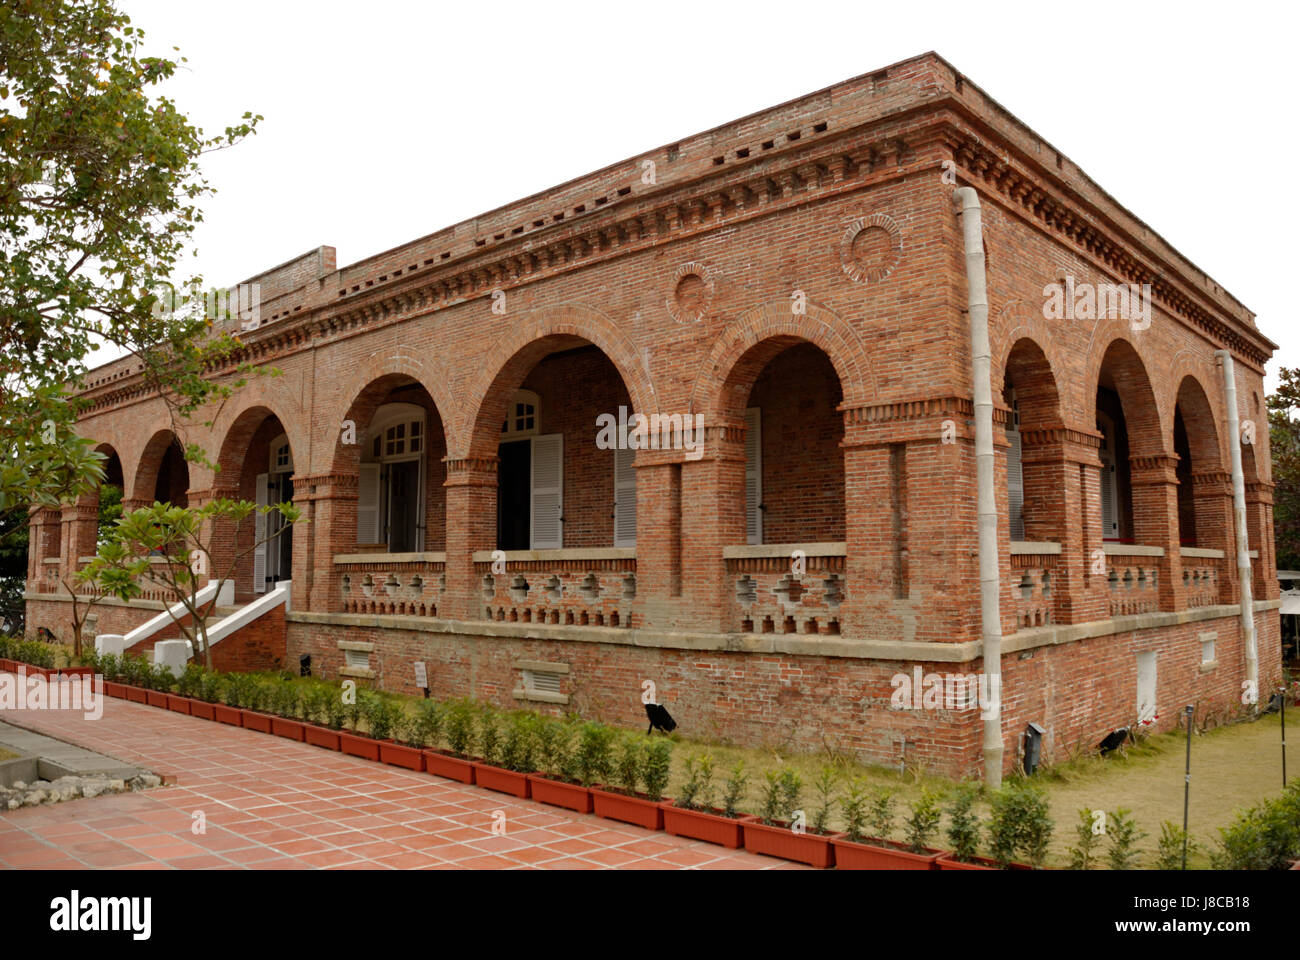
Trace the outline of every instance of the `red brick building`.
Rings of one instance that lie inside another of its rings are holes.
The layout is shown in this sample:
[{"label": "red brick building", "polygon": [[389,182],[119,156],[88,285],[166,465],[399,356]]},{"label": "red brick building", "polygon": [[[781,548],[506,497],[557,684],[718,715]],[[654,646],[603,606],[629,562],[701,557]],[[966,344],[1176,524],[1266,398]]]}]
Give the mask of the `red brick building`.
[{"label": "red brick building", "polygon": [[[414,661],[426,662],[434,696],[463,695],[639,722],[645,680],[691,735],[815,748],[829,742],[868,761],[921,763],[957,774],[979,770],[979,709],[890,709],[896,675],[979,673],[981,645],[972,356],[963,225],[953,191],[973,186],[982,207],[994,405],[1005,766],[1014,765],[1026,723],[1043,725],[1048,757],[1097,739],[1146,710],[1163,729],[1187,702],[1218,711],[1239,703],[1245,669],[1224,374],[1214,352],[1231,351],[1240,418],[1255,442],[1241,444],[1261,684],[1276,682],[1281,668],[1263,368],[1274,348],[1246,308],[940,57],[929,53],[660,148],[341,269],[326,246],[259,275],[260,324],[243,334],[246,359],[282,370],[239,390],[207,428],[188,431],[222,466],[217,473],[183,461],[161,401],[145,392],[129,359],[93,372],[83,433],[102,443],[127,505],[231,495],[295,500],[307,519],[277,548],[238,571],[236,604],[292,578],[290,607],[225,642],[226,662],[259,665],[311,655],[315,673],[364,677],[395,691],[415,692]],[[33,515],[27,623],[60,626],[67,618],[55,577],[94,549],[94,500]],[[621,411],[663,416],[674,444],[611,450],[599,430]],[[158,612],[157,598],[98,607],[100,632],[123,632]]]}]

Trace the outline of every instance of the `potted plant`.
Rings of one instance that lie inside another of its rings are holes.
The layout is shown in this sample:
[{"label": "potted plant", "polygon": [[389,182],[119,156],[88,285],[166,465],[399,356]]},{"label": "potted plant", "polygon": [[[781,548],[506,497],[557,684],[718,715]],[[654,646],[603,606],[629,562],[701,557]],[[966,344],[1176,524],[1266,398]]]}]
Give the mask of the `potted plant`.
[{"label": "potted plant", "polygon": [[[340,732],[341,749],[344,754],[374,761],[379,761],[379,739],[386,739],[396,718],[391,708],[383,698],[368,689],[357,692],[356,709],[349,711],[351,730]],[[360,729],[362,722],[366,723],[369,736],[363,735]],[[377,733],[384,735],[378,738]]]},{"label": "potted plant", "polygon": [[233,673],[226,676],[221,691],[223,702],[214,704],[214,716],[217,721],[236,726],[243,726],[243,711],[242,706],[252,678],[248,674]]},{"label": "potted plant", "polygon": [[271,732],[276,735],[301,742],[305,739],[306,724],[298,719],[301,708],[301,696],[297,685],[290,679],[282,679],[272,686],[270,694],[270,708],[272,713]]},{"label": "potted plant", "polygon": [[168,693],[173,679],[169,670],[164,665],[152,665],[146,664],[142,678],[146,688],[146,701],[149,706],[168,709]]},{"label": "potted plant", "polygon": [[201,680],[201,670],[196,664],[187,663],[179,676],[175,678],[176,693],[168,695],[168,706],[170,710],[192,716],[193,708],[193,703],[197,695]]},{"label": "potted plant", "polygon": [[340,690],[327,684],[312,683],[302,699],[304,716],[307,722],[304,728],[305,743],[337,751],[341,750],[341,740],[339,732],[344,718],[344,713]]},{"label": "potted plant", "polygon": [[215,706],[221,700],[222,684],[221,676],[215,672],[202,669],[197,688],[196,696],[191,702],[191,715],[197,717],[208,720],[215,720]]},{"label": "potted plant", "polygon": [[[594,811],[597,815],[637,825],[652,830],[663,830],[663,792],[667,785],[670,772],[671,740],[637,734],[623,736],[615,766],[616,786],[592,786]],[[638,785],[644,786],[644,792],[638,792]]]},{"label": "potted plant", "polygon": [[121,673],[120,658],[115,654],[106,654],[97,658],[98,669],[104,678],[103,685],[103,690],[106,695],[122,699],[127,698],[127,685],[120,681]]},{"label": "potted plant", "polygon": [[941,858],[934,865],[941,870],[982,870],[995,868],[992,862],[978,856],[980,829],[980,822],[973,808],[979,788],[972,784],[963,784],[956,791],[947,811],[949,820],[947,836],[952,851]]},{"label": "potted plant", "polygon": [[122,673],[127,690],[127,699],[133,702],[142,703],[147,703],[146,676],[151,667],[140,657],[124,652],[122,662]]},{"label": "potted plant", "polygon": [[[941,816],[937,793],[924,787],[919,797],[911,804],[910,813],[905,825],[907,844],[899,843],[888,837],[892,827],[892,795],[883,790],[877,792],[871,804],[871,814],[867,816],[862,802],[865,796],[862,780],[855,778],[848,787],[844,803],[845,811],[846,833],[844,837],[834,841],[837,869],[935,870],[937,861],[945,855],[945,851],[930,847],[929,843],[938,828]],[[862,827],[869,819],[874,836],[862,836]]]},{"label": "potted plant", "polygon": [[438,740],[431,742],[431,749],[425,750],[425,764],[427,772],[468,784],[475,784],[475,766],[469,755],[474,739],[476,711],[474,702],[465,698],[446,703],[443,708],[442,723],[443,736],[448,747],[447,752],[437,748]]},{"label": "potted plant", "polygon": [[272,693],[272,689],[263,677],[248,674],[248,681],[242,706],[244,728],[264,733],[271,733],[273,716],[267,712]]},{"label": "potted plant", "polygon": [[[992,798],[989,832],[990,846],[994,860],[1001,869],[1029,869],[1042,866],[1054,826],[1049,814],[1050,807],[1045,793],[1038,787],[1025,781],[1006,783]],[[1014,859],[1017,853],[1024,855],[1029,863],[1018,862]]]},{"label": "potted plant", "polygon": [[[802,778],[792,769],[787,767],[777,771],[770,771],[765,774],[761,820],[745,820],[742,826],[745,849],[760,853],[805,863],[816,867],[825,868],[834,864],[834,850],[830,842],[835,835],[808,834],[799,801],[802,791]],[[782,814],[790,820],[781,819]]]},{"label": "potted plant", "polygon": [[[424,771],[423,740],[417,718],[408,713],[399,705],[390,703],[393,714],[388,731],[389,736],[381,740],[379,747],[381,762],[420,772]],[[384,721],[391,718],[380,718],[379,731],[384,733]],[[376,728],[372,721],[372,731]]]},{"label": "potted plant", "polygon": [[737,817],[735,806],[742,793],[747,776],[744,772],[743,761],[738,762],[727,782],[727,791],[724,797],[724,808],[714,807],[714,761],[710,754],[688,756],[684,764],[685,780],[678,789],[676,801],[665,801],[663,805],[664,829],[671,834],[712,843],[732,849],[743,847],[742,821]]},{"label": "potted plant", "polygon": [[540,717],[536,733],[538,769],[528,776],[532,798],[541,802],[582,813],[591,813],[593,808],[591,792],[588,786],[580,783],[575,763],[574,739],[576,730],[571,722]]},{"label": "potted plant", "polygon": [[[504,737],[500,739],[498,748],[495,738],[489,743],[488,726],[484,727],[481,741],[484,746],[484,762],[476,765],[476,784],[521,798],[528,798],[530,794],[529,774],[534,770],[537,747],[537,732],[539,717],[528,711],[515,711],[507,717]],[[496,719],[490,720],[484,719],[495,731]],[[494,764],[488,762],[489,750],[493,753]]]}]

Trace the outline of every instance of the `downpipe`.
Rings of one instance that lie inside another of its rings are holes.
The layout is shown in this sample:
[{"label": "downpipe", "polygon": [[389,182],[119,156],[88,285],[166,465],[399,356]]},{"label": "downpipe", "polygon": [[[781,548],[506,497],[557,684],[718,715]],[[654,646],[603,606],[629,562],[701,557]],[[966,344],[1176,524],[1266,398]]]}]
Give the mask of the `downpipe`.
[{"label": "downpipe", "polygon": [[1254,622],[1252,573],[1244,491],[1244,477],[1240,447],[1241,439],[1233,357],[1228,350],[1217,350],[1215,354],[1223,369],[1225,402],[1227,410],[1237,563],[1241,603],[1240,614],[1245,649],[1247,690],[1252,694],[1252,704],[1258,712],[1259,689],[1257,636]]},{"label": "downpipe", "polygon": [[999,533],[996,501],[990,339],[989,335],[987,287],[982,236],[982,214],[977,192],[972,187],[962,187],[954,192],[954,203],[962,218],[968,294],[975,429],[975,447],[977,478],[978,562],[979,571],[983,669],[987,678],[988,702],[982,704],[984,777],[987,785],[993,790],[1001,786],[1004,751],[1001,724],[1001,652],[1002,644],[998,545]]}]

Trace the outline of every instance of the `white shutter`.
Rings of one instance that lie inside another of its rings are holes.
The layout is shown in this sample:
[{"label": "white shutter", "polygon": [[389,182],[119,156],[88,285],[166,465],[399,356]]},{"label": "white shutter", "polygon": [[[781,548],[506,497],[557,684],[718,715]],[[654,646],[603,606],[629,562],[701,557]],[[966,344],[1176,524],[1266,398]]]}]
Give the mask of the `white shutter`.
[{"label": "white shutter", "polygon": [[362,544],[371,544],[379,542],[380,463],[360,463],[359,468],[359,478],[357,508],[357,543]]},{"label": "white shutter", "polygon": [[1103,435],[1099,452],[1102,463],[1100,482],[1101,495],[1102,539],[1118,539],[1119,533],[1117,510],[1117,478],[1114,448],[1114,424],[1108,417],[1098,414],[1098,426]]},{"label": "white shutter", "polygon": [[531,442],[531,524],[530,549],[558,549],[563,547],[562,519],[563,497],[563,434],[535,436]]},{"label": "white shutter", "polygon": [[745,412],[745,498],[746,542],[750,544],[762,544],[762,539],[762,469],[761,408],[748,408]]},{"label": "white shutter", "polygon": [[1007,458],[1008,509],[1010,524],[1010,540],[1022,542],[1025,538],[1024,515],[1024,490],[1021,437],[1019,427],[1019,416],[1013,399],[1007,438],[1010,443]]},{"label": "white shutter", "polygon": [[257,545],[254,551],[253,566],[253,584],[255,593],[264,593],[266,589],[268,544],[260,542],[267,536],[267,515],[260,510],[268,504],[268,474],[257,474],[255,499],[258,509],[254,514],[254,538]]},{"label": "white shutter", "polygon": [[636,451],[632,449],[615,449],[614,479],[615,493],[614,547],[636,547],[636,471],[634,465]]}]

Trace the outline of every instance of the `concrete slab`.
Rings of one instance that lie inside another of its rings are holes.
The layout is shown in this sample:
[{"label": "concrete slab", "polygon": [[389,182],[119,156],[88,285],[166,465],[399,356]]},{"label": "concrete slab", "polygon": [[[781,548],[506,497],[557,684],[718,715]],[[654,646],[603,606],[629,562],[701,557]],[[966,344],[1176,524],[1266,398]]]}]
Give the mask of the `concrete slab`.
[{"label": "concrete slab", "polygon": [[49,780],[68,775],[84,776],[94,774],[129,780],[141,772],[139,768],[120,760],[41,734],[0,721],[0,746],[26,757],[37,757],[39,778]]}]

